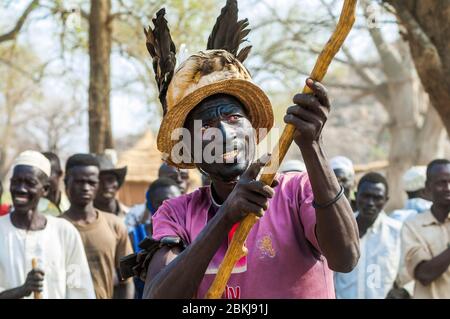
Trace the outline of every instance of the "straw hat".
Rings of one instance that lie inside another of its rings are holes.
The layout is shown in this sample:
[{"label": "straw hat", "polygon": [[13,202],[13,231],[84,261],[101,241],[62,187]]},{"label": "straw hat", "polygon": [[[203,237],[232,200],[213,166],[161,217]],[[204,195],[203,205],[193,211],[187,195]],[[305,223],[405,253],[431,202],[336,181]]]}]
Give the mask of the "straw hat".
[{"label": "straw hat", "polygon": [[[166,161],[170,164],[180,168],[194,168],[195,164],[182,162],[180,158],[171,158],[172,148],[180,141],[171,139],[172,132],[178,128],[183,128],[188,115],[203,99],[216,94],[228,94],[238,99],[245,107],[249,115],[252,125],[257,131],[257,142],[261,141],[267,132],[272,128],[274,120],[271,104],[266,94],[256,85],[252,81],[250,74],[237,58],[225,50],[206,50],[190,56],[175,72],[167,90],[167,112],[163,119],[158,133],[157,144],[158,149],[167,156]],[[259,128],[266,128],[260,133]]]},{"label": "straw hat", "polygon": [[105,154],[100,154],[102,155],[97,155],[95,156],[97,159],[99,163],[100,174],[102,174],[111,173],[116,175],[118,180],[119,188],[122,186],[125,180],[126,175],[127,171],[127,166],[122,167],[118,168],[116,167],[110,157]]}]

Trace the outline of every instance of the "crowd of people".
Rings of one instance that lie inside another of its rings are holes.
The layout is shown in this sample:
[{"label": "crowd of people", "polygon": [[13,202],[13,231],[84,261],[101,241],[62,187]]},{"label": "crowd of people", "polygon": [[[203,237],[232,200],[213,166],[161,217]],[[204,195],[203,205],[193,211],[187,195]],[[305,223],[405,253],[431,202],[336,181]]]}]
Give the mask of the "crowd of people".
[{"label": "crowd of people", "polygon": [[[403,209],[386,212],[385,207],[389,199],[389,186],[384,176],[375,172],[367,173],[359,179],[354,196],[348,199],[353,203],[360,239],[360,258],[356,267],[350,273],[335,273],[334,278],[337,298],[377,299],[388,298],[396,299],[421,298],[446,299],[450,298],[450,243],[449,239],[450,229],[450,161],[443,159],[436,159],[426,166],[415,166],[406,171],[401,181],[407,198]],[[355,175],[350,160],[338,156],[332,160],[332,166],[340,182],[351,189],[355,181]]]},{"label": "crowd of people", "polygon": [[[188,170],[175,168],[164,162],[159,169],[158,178],[150,184],[145,194],[145,201],[129,208],[118,200],[117,194],[125,180],[127,167],[116,168],[107,155],[75,154],[67,160],[64,172],[57,154],[26,151],[19,155],[14,164],[10,184],[12,204],[0,203],[0,298],[32,298],[32,292],[44,298],[95,298],[140,299],[144,296],[145,278],[123,278],[120,271],[120,260],[143,249],[138,245],[153,234],[151,219],[165,201],[186,195],[190,183]],[[407,197],[404,207],[387,213],[385,206],[389,199],[389,186],[382,174],[375,172],[366,173],[357,180],[351,159],[341,156],[330,159],[330,165],[353,209],[360,240],[360,257],[355,267],[350,272],[333,272],[335,296],[342,299],[419,298],[450,298],[450,216],[450,160],[434,160],[429,165],[412,167],[404,174],[402,184]],[[276,178],[306,174],[306,166],[301,160],[284,161]],[[232,288],[227,293],[228,297],[239,297]],[[208,189],[210,181],[205,179],[202,189]],[[0,198],[4,190],[0,183]]]},{"label": "crowd of people", "polygon": [[[118,200],[117,193],[126,179],[126,167],[119,168],[105,155],[76,154],[67,159],[64,172],[55,154],[26,151],[15,160],[10,181],[11,206],[0,204],[0,298],[190,298],[220,297],[221,291],[209,291],[242,221],[251,214],[258,216],[246,239],[244,251],[235,251],[230,255],[242,257],[228,265],[231,272],[222,296],[229,299],[308,298],[450,298],[450,160],[436,159],[424,167],[412,167],[404,176],[403,185],[408,198],[404,208],[390,212],[385,208],[389,198],[389,184],[380,172],[368,172],[357,179],[351,160],[343,156],[327,159],[322,134],[332,106],[326,86],[310,77],[305,82],[310,94],[296,94],[283,119],[287,127],[275,155],[287,152],[290,142],[294,142],[303,159],[282,163],[273,183],[263,183],[258,177],[264,165],[277,163],[269,154],[257,160],[254,150],[274,125],[273,108],[267,95],[254,83],[243,63],[252,47],[238,48],[250,31],[246,20],[238,21],[237,1],[227,0],[208,40],[207,50],[191,55],[176,68],[176,47],[172,40],[164,9],[159,10],[153,20],[154,27],[145,30],[147,48],[152,58],[163,114],[156,144],[164,159],[158,179],[152,182],[145,194],[145,201],[129,209]],[[188,169],[197,169],[203,176],[204,185],[190,192]]]},{"label": "crowd of people", "polygon": [[136,281],[122,279],[119,269],[119,262],[121,258],[139,250],[138,243],[151,233],[151,218],[163,201],[181,195],[188,188],[189,176],[186,171],[179,171],[165,164],[160,167],[158,179],[151,183],[145,196],[147,201],[129,209],[117,199],[117,194],[125,179],[127,167],[116,168],[109,157],[105,155],[76,154],[67,159],[64,173],[59,159],[56,154],[48,152],[25,151],[18,156],[14,163],[10,183],[11,204],[1,202],[4,187],[0,184],[0,278],[0,298],[17,298],[32,297],[33,292],[44,298],[60,299],[71,298],[131,299],[142,295],[142,286]]}]

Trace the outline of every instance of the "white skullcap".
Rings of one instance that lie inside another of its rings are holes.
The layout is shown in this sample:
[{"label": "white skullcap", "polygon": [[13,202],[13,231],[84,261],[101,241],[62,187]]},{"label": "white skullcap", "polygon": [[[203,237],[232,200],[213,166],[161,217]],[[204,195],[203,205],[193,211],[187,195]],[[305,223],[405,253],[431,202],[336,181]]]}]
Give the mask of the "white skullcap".
[{"label": "white skullcap", "polygon": [[426,176],[426,166],[414,166],[407,170],[402,177],[403,187],[406,192],[413,192],[425,188]]},{"label": "white skullcap", "polygon": [[20,166],[18,165],[23,165],[35,167],[39,169],[43,172],[49,177],[51,173],[51,165],[49,160],[42,154],[36,151],[35,151],[28,150],[23,152],[18,156],[14,162],[13,167]]},{"label": "white skullcap", "polygon": [[282,164],[280,167],[279,171],[283,173],[290,172],[302,172],[306,171],[306,167],[304,163],[302,161],[298,160],[289,160],[287,161],[282,163]]},{"label": "white skullcap", "polygon": [[339,169],[343,170],[346,174],[355,175],[354,166],[353,168],[353,163],[349,158],[342,156],[337,156],[335,157],[331,158],[330,163],[332,170]]}]

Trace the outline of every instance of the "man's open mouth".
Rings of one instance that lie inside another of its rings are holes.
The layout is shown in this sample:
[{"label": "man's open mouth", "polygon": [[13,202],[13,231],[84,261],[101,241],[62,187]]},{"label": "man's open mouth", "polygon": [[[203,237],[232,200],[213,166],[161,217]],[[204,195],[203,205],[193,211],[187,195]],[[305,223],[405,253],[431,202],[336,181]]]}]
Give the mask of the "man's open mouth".
[{"label": "man's open mouth", "polygon": [[114,197],[114,192],[110,191],[107,191],[102,194],[104,198]]},{"label": "man's open mouth", "polygon": [[13,197],[13,201],[17,204],[24,204],[28,203],[29,199],[28,196],[24,195],[14,195]]},{"label": "man's open mouth", "polygon": [[238,155],[238,150],[234,150],[229,152],[223,154],[223,155],[222,159],[223,157],[224,162],[230,162],[234,160]]}]

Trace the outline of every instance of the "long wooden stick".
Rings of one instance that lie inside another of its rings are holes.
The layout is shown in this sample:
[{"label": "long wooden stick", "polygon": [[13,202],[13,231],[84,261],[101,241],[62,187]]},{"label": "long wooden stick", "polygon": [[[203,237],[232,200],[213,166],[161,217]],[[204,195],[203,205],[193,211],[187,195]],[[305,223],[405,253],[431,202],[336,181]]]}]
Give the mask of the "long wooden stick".
[{"label": "long wooden stick", "polygon": [[[34,291],[36,292],[32,293],[34,294],[34,299],[42,299],[42,293]],[[38,263],[36,258],[33,258],[32,261],[32,268],[34,269],[38,267]]]},{"label": "long wooden stick", "polygon": [[[251,229],[258,219],[255,214],[249,214],[240,224],[234,235],[229,247],[220,266],[217,274],[205,297],[211,299],[217,299],[221,297],[231,274],[233,267],[239,259],[246,255],[247,249],[244,247],[245,241]],[[354,23],[357,0],[345,0],[338,23],[334,32],[319,56],[313,69],[310,76],[314,80],[321,81],[324,77],[332,60],[339,50],[351,29]],[[277,171],[281,162],[285,156],[293,140],[295,129],[293,125],[287,124],[272,154],[270,162],[264,168],[260,180],[266,184],[271,185]],[[310,88],[305,85],[303,89],[303,93],[311,93]]]}]

